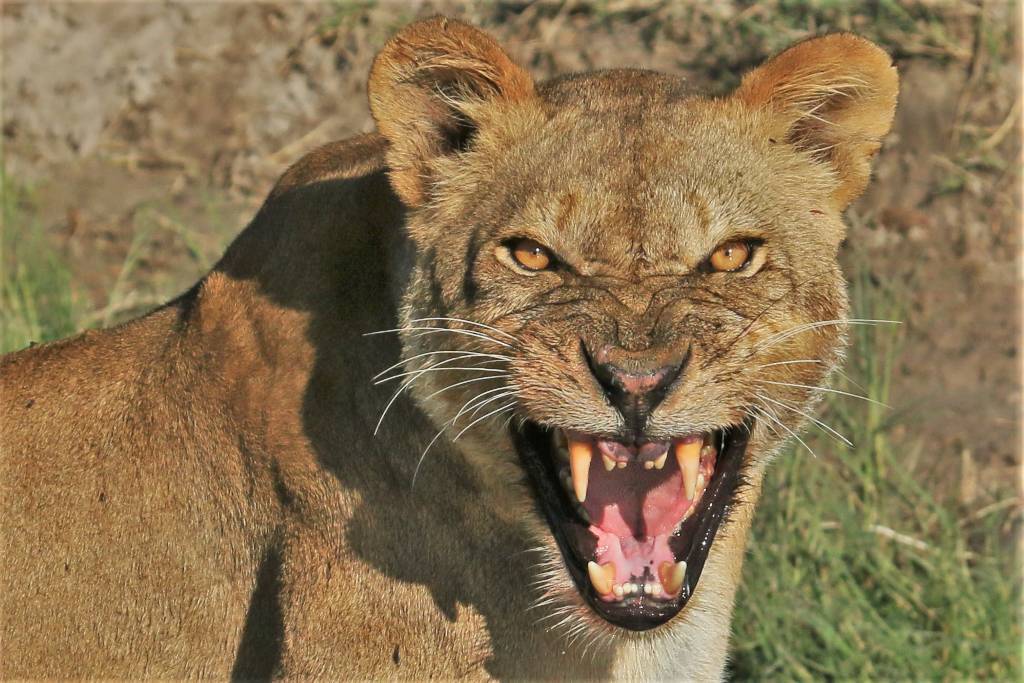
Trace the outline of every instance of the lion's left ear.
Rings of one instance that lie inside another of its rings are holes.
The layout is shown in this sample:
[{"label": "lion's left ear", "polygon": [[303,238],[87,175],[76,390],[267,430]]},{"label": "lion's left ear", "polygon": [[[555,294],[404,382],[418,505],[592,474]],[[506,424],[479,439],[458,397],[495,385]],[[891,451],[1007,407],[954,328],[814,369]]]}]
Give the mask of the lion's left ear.
[{"label": "lion's left ear", "polygon": [[534,95],[532,78],[508,56],[489,35],[467,24],[444,17],[433,17],[407,26],[391,39],[376,58],[370,73],[369,98],[371,111],[381,133],[389,142],[387,157],[391,182],[399,197],[409,206],[417,206],[429,200],[431,187],[438,180],[432,177],[432,162],[440,157],[456,154],[470,143],[480,123],[476,116],[490,103],[518,103]]},{"label": "lion's left ear", "polygon": [[898,74],[889,56],[874,43],[851,34],[832,34],[802,42],[786,50],[745,76],[734,95],[749,106],[767,111],[769,116],[769,136],[808,151],[831,166],[838,179],[838,185],[832,195],[835,208],[841,211],[865,189],[870,176],[870,163],[893,120],[898,90]]}]

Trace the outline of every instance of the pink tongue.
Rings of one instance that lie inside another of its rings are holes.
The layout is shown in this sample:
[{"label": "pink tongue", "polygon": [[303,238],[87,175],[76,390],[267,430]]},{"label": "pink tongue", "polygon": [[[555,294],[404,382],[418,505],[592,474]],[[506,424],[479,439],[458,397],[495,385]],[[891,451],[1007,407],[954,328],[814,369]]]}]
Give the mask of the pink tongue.
[{"label": "pink tongue", "polygon": [[677,462],[670,454],[663,469],[645,469],[635,460],[625,468],[606,470],[598,457],[590,469],[589,488],[584,506],[592,522],[590,529],[597,539],[595,559],[599,565],[614,563],[616,569],[615,584],[645,577],[656,579],[662,563],[676,561],[667,540],[691,505],[683,493],[682,475]]},{"label": "pink tongue", "polygon": [[604,531],[622,537],[641,539],[670,533],[691,504],[683,496],[682,475],[674,458],[669,457],[663,469],[645,469],[634,461],[624,469],[618,468],[608,471],[596,462],[591,466],[587,498],[584,505],[594,525]]}]

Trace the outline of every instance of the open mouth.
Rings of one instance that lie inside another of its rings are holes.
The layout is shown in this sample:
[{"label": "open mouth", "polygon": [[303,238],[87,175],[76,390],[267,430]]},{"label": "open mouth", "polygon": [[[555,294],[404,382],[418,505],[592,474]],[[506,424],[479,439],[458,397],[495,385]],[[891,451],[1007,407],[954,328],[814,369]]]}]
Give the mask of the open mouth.
[{"label": "open mouth", "polygon": [[695,589],[718,528],[732,506],[752,423],[658,442],[626,443],[559,429],[551,430],[529,421],[512,432],[519,455],[578,590],[593,610],[612,624],[638,632],[666,623],[684,607]]}]

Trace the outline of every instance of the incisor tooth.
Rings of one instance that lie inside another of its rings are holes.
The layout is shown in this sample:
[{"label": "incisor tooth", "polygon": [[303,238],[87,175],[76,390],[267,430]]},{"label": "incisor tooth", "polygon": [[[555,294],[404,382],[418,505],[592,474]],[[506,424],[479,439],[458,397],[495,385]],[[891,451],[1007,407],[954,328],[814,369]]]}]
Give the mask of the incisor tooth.
[{"label": "incisor tooth", "polygon": [[574,492],[579,502],[585,502],[589,480],[589,471],[591,463],[591,446],[588,442],[570,440],[569,444],[570,464]]},{"label": "incisor tooth", "polygon": [[648,470],[652,469],[654,466],[654,462],[652,461],[645,461],[644,464],[644,468]]},{"label": "incisor tooth", "polygon": [[659,470],[664,468],[667,458],[668,453],[667,450],[660,456],[654,462],[654,467]]},{"label": "incisor tooth", "polygon": [[675,453],[683,478],[683,486],[687,500],[693,500],[695,493],[697,481],[697,475],[699,467],[699,456],[701,448],[701,441],[694,441],[692,442],[681,442],[676,444],[675,449]]},{"label": "incisor tooth", "polygon": [[679,593],[685,576],[687,565],[685,561],[680,561],[675,563],[667,562],[662,563],[659,569],[659,576],[663,588],[665,592],[671,595],[675,595]]},{"label": "incisor tooth", "polygon": [[610,471],[614,469],[616,465],[616,461],[606,454],[603,454],[602,457],[603,464],[606,471]]},{"label": "incisor tooth", "polygon": [[617,462],[617,466],[620,470],[621,469],[625,468],[627,464],[625,461],[619,461]]},{"label": "incisor tooth", "polygon": [[606,595],[613,591],[613,583],[615,575],[615,571],[614,564],[608,563],[602,566],[592,561],[588,563],[588,574],[592,584],[599,594]]}]

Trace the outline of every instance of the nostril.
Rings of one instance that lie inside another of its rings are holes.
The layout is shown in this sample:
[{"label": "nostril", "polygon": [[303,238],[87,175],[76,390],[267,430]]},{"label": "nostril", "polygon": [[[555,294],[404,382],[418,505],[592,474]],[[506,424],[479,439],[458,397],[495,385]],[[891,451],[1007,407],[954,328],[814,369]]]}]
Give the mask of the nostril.
[{"label": "nostril", "polygon": [[615,370],[615,366],[610,363],[604,362],[598,362],[595,358],[589,351],[585,343],[581,341],[581,352],[592,374],[606,395],[611,399],[614,394],[620,393],[616,378]]}]

